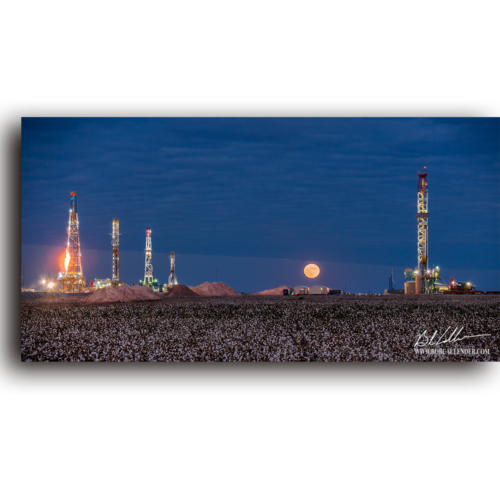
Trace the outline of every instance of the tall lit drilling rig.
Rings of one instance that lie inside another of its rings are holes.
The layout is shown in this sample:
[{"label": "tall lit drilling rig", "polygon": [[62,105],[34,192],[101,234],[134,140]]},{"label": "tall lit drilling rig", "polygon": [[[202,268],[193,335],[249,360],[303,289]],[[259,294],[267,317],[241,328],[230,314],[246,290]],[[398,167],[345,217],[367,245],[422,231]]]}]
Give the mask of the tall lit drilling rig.
[{"label": "tall lit drilling rig", "polygon": [[153,280],[152,252],[151,233],[151,229],[148,227],[146,227],[146,237],[145,260],[145,267],[144,284],[149,287]]},{"label": "tall lit drilling rig", "polygon": [[175,273],[175,253],[171,252],[170,258],[171,266],[171,271],[170,275],[168,279],[168,288],[172,288],[173,286],[178,284],[178,282]]},{"label": "tall lit drilling rig", "polygon": [[116,288],[119,284],[119,224],[119,220],[114,218],[112,225],[112,246],[113,250],[112,271],[112,286]]},{"label": "tall lit drilling rig", "polygon": [[159,291],[159,284],[157,280],[153,279],[152,251],[151,235],[151,231],[150,227],[146,227],[146,237],[145,260],[145,269],[144,280],[139,280],[139,285],[143,286],[147,286],[155,291]]},{"label": "tall lit drilling rig", "polygon": [[429,216],[428,205],[428,188],[426,167],[424,167],[424,172],[418,171],[417,200],[417,207],[418,237],[417,242],[418,250],[418,260],[417,267],[419,271],[417,275],[416,284],[421,280],[421,288],[423,293],[428,293],[428,280],[429,276],[428,267],[428,220]]},{"label": "tall lit drilling rig", "polygon": [[447,286],[440,277],[440,272],[439,267],[429,269],[429,260],[428,256],[429,242],[428,221],[429,217],[428,194],[428,188],[426,166],[423,172],[418,171],[417,197],[417,253],[418,257],[417,266],[414,270],[410,268],[405,269],[405,278],[412,281],[405,282],[405,293],[427,294],[434,293],[446,290]]},{"label": "tall lit drilling rig", "polygon": [[64,263],[65,270],[60,272],[58,276],[58,281],[61,289],[65,292],[77,292],[85,290],[86,281],[83,275],[79,233],[79,226],[77,206],[76,192],[71,192],[70,196],[69,219],[67,231],[68,236],[67,245]]}]

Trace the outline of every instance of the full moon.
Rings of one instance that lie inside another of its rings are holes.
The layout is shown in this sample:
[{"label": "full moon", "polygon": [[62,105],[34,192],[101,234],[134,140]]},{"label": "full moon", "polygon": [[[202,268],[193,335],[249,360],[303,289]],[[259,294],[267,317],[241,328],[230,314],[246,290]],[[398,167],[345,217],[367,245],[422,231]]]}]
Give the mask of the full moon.
[{"label": "full moon", "polygon": [[320,273],[320,269],[317,265],[313,264],[309,264],[305,266],[304,271],[305,276],[309,278],[316,278]]}]

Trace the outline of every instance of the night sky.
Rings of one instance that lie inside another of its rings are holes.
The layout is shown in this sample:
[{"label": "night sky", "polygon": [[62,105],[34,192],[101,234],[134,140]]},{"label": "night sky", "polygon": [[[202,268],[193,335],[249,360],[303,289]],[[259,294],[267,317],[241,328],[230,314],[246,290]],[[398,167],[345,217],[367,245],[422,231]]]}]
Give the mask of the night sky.
[{"label": "night sky", "polygon": [[[38,288],[41,277],[55,278],[66,243],[70,190],[77,193],[83,268],[86,279],[111,277],[111,219],[120,219],[120,278],[130,284],[144,277],[145,226],[152,228],[154,276],[164,283],[169,275],[168,253],[176,251],[178,282],[193,286],[207,280],[214,281],[216,266],[219,279],[241,292],[253,292],[281,285],[319,284],[354,292],[383,292],[393,265],[398,289],[403,286],[403,268],[417,266],[417,171],[427,167],[429,188],[429,264],[441,266],[443,280],[471,281],[481,290],[500,289],[500,119],[49,119],[27,118],[22,121],[22,264],[25,268],[25,286]],[[303,275],[303,266],[311,261],[320,264],[321,275],[312,281]]]}]

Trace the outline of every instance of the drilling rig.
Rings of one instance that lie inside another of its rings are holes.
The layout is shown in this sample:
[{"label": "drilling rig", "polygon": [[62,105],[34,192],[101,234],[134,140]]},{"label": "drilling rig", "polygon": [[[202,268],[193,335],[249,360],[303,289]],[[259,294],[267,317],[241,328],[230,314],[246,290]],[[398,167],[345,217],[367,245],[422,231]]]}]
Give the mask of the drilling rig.
[{"label": "drilling rig", "polygon": [[68,236],[64,264],[65,269],[59,273],[58,278],[59,288],[64,292],[80,292],[86,290],[86,281],[83,275],[79,233],[79,225],[76,192],[70,192],[69,219],[67,231]]},{"label": "drilling rig", "polygon": [[170,275],[168,279],[168,287],[169,289],[178,284],[178,282],[175,273],[175,253],[171,252],[170,258],[171,266],[171,271]]},{"label": "drilling rig", "polygon": [[150,227],[146,227],[146,237],[145,260],[145,266],[144,285],[148,286],[152,283],[153,279],[152,251],[151,232]]},{"label": "drilling rig", "polygon": [[139,280],[138,284],[142,286],[146,286],[156,291],[159,291],[160,286],[157,280],[153,279],[152,251],[151,232],[151,228],[146,226],[146,237],[145,260],[145,269],[144,280]]},{"label": "drilling rig", "polygon": [[423,172],[418,171],[417,197],[417,253],[418,257],[417,266],[414,270],[410,268],[405,269],[405,280],[415,280],[405,283],[405,293],[427,294],[441,292],[448,289],[447,285],[441,280],[439,267],[430,268],[428,255],[429,245],[429,234],[428,229],[429,217],[428,194],[428,188],[426,166]]},{"label": "drilling rig", "polygon": [[429,293],[429,284],[428,280],[430,272],[428,272],[428,220],[429,216],[428,205],[428,188],[426,166],[423,172],[418,171],[417,200],[417,206],[418,238],[417,242],[418,250],[418,259],[416,277],[416,286],[419,290],[416,289],[416,293]]},{"label": "drilling rig", "polygon": [[120,285],[119,276],[119,220],[114,218],[112,225],[112,246],[113,250],[112,271],[112,279],[111,286],[116,287]]},{"label": "drilling rig", "polygon": [[439,278],[439,268],[431,272],[428,268],[428,238],[429,240],[428,225],[429,214],[428,205],[428,188],[426,166],[423,172],[418,171],[417,198],[417,253],[418,257],[417,266],[414,270],[410,269],[405,269],[405,279],[414,279],[414,293],[418,294],[431,292],[433,279]]},{"label": "drilling rig", "polygon": [[423,278],[428,271],[428,220],[429,216],[428,205],[428,188],[426,167],[424,167],[424,172],[418,172],[418,184],[417,207],[417,213],[416,217],[418,221],[418,264],[417,266]]}]

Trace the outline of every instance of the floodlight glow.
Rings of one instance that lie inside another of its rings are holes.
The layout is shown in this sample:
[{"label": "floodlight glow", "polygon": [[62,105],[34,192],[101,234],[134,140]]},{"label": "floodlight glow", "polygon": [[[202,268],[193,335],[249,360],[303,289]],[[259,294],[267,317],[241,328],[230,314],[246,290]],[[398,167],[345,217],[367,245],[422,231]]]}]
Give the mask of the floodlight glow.
[{"label": "floodlight glow", "polygon": [[[70,256],[68,250],[66,250],[66,256],[64,262],[65,269],[66,273],[68,271],[68,267],[70,260]],[[68,244],[69,246],[69,241]]]}]

